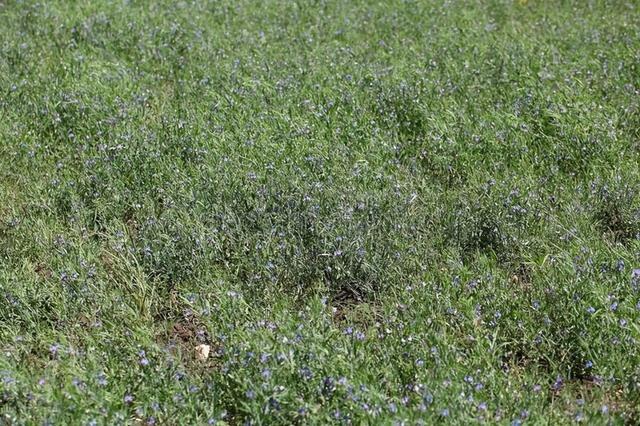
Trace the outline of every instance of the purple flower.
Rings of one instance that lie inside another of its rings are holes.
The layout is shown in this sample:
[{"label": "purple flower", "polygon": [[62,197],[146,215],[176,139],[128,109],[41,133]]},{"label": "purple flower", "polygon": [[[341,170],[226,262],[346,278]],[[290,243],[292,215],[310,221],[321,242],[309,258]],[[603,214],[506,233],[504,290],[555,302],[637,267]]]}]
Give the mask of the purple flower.
[{"label": "purple flower", "polygon": [[638,291],[640,287],[640,268],[632,270],[631,280],[631,284],[634,291]]},{"label": "purple flower", "polygon": [[323,393],[326,394],[332,394],[335,390],[336,388],[334,379],[329,376],[324,378],[323,383]]},{"label": "purple flower", "polygon": [[55,344],[54,344],[50,346],[49,349],[50,354],[54,357],[57,355],[59,349],[59,345]]},{"label": "purple flower", "polygon": [[278,400],[273,397],[270,397],[268,402],[270,407],[276,411],[279,411],[281,407],[281,406]]},{"label": "purple flower", "polygon": [[261,376],[262,376],[264,380],[268,380],[271,376],[271,370],[267,368],[266,367],[263,371],[262,369]]},{"label": "purple flower", "polygon": [[552,388],[554,391],[558,391],[562,388],[563,382],[562,378],[559,376],[558,376],[555,382],[552,386]]},{"label": "purple flower", "polygon": [[124,396],[124,400],[123,398],[125,404],[129,404],[133,402],[134,398],[132,395],[128,394]]},{"label": "purple flower", "polygon": [[313,373],[309,367],[307,366],[303,366],[299,371],[301,377],[306,380],[309,380],[313,378]]},{"label": "purple flower", "polygon": [[590,314],[596,313],[595,312],[595,308],[594,308],[591,306],[587,308],[587,312]]}]

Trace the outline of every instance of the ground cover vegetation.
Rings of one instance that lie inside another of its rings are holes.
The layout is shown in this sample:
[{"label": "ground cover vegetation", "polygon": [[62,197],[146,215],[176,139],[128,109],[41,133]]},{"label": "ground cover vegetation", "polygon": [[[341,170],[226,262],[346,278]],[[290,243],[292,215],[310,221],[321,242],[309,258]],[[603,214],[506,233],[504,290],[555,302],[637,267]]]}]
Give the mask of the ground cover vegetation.
[{"label": "ground cover vegetation", "polygon": [[[633,0],[517,1],[330,1],[8,1],[0,5],[0,424],[415,424],[421,422],[527,424],[638,424],[640,410],[640,5]],[[195,359],[195,348],[203,343],[212,349],[208,359]]]}]

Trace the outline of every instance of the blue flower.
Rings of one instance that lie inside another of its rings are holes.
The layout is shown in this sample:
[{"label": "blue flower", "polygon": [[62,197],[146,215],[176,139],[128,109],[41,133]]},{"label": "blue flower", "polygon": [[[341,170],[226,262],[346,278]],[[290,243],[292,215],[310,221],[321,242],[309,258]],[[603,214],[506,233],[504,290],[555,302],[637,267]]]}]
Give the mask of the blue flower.
[{"label": "blue flower", "polygon": [[49,349],[50,354],[54,357],[57,355],[59,349],[59,345],[55,344],[54,344],[50,346]]},{"label": "blue flower", "polygon": [[309,367],[307,366],[303,366],[299,371],[300,376],[304,379],[307,380],[309,380],[313,378],[313,373]]},{"label": "blue flower", "polygon": [[632,270],[631,280],[631,284],[634,291],[638,291],[640,287],[640,268]]},{"label": "blue flower", "polygon": [[336,388],[334,379],[332,377],[328,376],[323,379],[323,388],[322,390],[324,394],[332,394],[335,390]]},{"label": "blue flower", "polygon": [[281,406],[278,400],[273,397],[270,397],[268,401],[269,405],[273,410],[278,411],[280,410]]},{"label": "blue flower", "polygon": [[262,376],[264,380],[268,380],[271,376],[271,370],[267,368],[266,367],[263,371],[262,369],[261,376]]},{"label": "blue flower", "polygon": [[558,391],[562,388],[563,382],[562,378],[559,376],[558,376],[555,382],[552,386],[552,388],[554,391]]}]

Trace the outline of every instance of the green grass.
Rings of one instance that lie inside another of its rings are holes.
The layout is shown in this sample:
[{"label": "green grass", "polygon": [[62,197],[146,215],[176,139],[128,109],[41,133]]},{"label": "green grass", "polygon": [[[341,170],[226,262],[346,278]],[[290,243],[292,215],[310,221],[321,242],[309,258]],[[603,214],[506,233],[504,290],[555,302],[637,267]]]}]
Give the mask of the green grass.
[{"label": "green grass", "polygon": [[[331,1],[7,1],[0,7],[0,424],[414,424],[418,422],[526,424],[637,424],[640,420],[640,7],[633,0],[515,1]],[[213,354],[204,362],[195,359],[195,346],[209,343]]]}]

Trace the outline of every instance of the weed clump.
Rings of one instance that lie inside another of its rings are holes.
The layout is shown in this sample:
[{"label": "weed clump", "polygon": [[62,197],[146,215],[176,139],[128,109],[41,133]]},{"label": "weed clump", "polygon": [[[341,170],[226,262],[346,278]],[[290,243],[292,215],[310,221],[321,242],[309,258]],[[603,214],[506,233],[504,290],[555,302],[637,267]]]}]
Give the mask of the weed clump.
[{"label": "weed clump", "polygon": [[625,244],[631,241],[640,239],[640,188],[632,182],[625,182],[619,177],[610,182],[593,183],[591,187],[592,201],[593,205],[592,209],[594,217],[599,228],[606,237],[615,242]]}]

